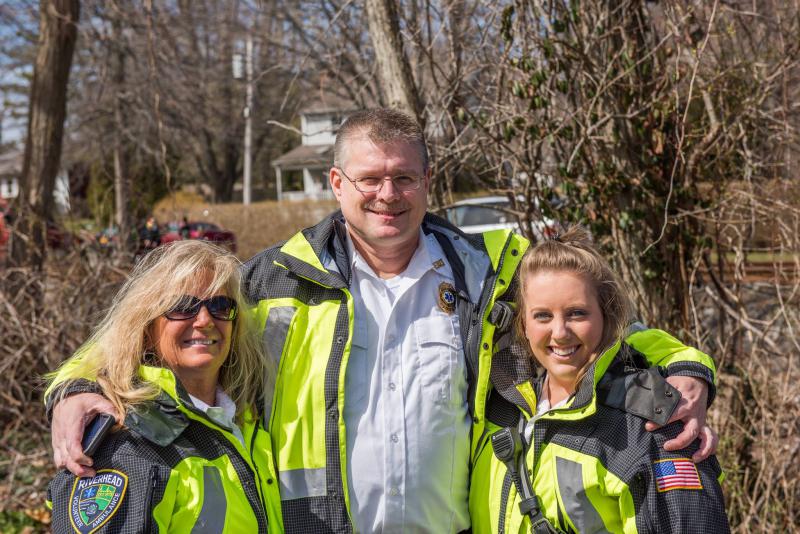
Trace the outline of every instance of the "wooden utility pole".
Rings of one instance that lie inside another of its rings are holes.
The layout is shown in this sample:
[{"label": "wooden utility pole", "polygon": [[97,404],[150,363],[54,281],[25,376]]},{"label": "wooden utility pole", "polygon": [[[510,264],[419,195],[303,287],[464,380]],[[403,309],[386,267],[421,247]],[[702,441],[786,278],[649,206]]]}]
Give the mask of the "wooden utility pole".
[{"label": "wooden utility pole", "polygon": [[252,188],[251,177],[252,153],[252,130],[253,98],[253,42],[251,30],[249,28],[246,39],[245,65],[246,85],[246,104],[244,110],[245,125],[243,163],[243,205],[251,205],[251,192]]},{"label": "wooden utility pole", "polygon": [[420,125],[424,127],[424,120],[418,95],[411,73],[410,65],[404,52],[398,17],[397,7],[394,0],[365,0],[368,28],[375,52],[376,61],[379,84],[386,104],[390,107],[403,111],[416,118]]},{"label": "wooden utility pole", "polygon": [[46,220],[52,216],[55,180],[59,170],[66,106],[68,78],[77,37],[77,26],[80,8],[79,0],[40,0],[40,18],[38,46],[30,95],[27,133],[18,203],[18,215],[12,238],[11,257],[15,265],[28,264],[41,269],[44,260],[46,241]]}]

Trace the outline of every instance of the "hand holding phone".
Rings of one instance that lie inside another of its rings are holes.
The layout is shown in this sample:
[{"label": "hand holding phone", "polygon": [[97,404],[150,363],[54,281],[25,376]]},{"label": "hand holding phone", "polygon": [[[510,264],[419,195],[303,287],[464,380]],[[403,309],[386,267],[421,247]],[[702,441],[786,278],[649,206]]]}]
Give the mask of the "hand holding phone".
[{"label": "hand holding phone", "polygon": [[115,418],[111,415],[105,413],[101,413],[96,416],[87,426],[81,443],[85,456],[92,456],[96,451],[103,440],[115,423]]}]

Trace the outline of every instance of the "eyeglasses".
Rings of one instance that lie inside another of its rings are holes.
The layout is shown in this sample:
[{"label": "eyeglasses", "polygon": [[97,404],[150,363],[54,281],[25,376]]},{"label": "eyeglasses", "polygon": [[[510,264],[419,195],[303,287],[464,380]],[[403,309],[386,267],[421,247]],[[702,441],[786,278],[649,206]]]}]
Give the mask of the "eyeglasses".
[{"label": "eyeglasses", "polygon": [[409,175],[405,174],[394,176],[390,178],[385,178],[373,176],[368,176],[355,179],[351,179],[342,168],[338,167],[337,168],[347,180],[351,182],[358,191],[365,193],[375,193],[381,190],[385,181],[391,181],[395,189],[401,192],[407,192],[419,189],[422,179],[421,177],[414,175]]},{"label": "eyeglasses", "polygon": [[209,314],[216,319],[226,321],[232,321],[236,318],[238,309],[236,301],[226,296],[216,296],[206,299],[199,299],[193,296],[183,295],[174,307],[164,314],[165,319],[176,321],[191,319],[195,317],[199,314],[201,307],[205,306]]}]

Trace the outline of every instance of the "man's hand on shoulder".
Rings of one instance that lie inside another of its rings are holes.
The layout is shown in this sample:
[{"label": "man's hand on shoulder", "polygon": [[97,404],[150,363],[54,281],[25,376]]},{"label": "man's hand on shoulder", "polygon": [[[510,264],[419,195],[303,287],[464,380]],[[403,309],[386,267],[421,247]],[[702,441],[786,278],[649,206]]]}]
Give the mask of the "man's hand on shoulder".
[{"label": "man's hand on shoulder", "polygon": [[[718,441],[718,437],[714,431],[705,424],[707,409],[708,385],[703,379],[685,376],[671,376],[665,380],[681,392],[681,399],[668,423],[680,420],[684,425],[682,432],[677,436],[664,444],[664,449],[668,451],[680,450],[690,445],[698,437],[700,441],[699,449],[693,454],[692,459],[695,463],[702,461],[715,452]],[[652,422],[646,422],[646,430],[652,431],[660,427]]]},{"label": "man's hand on shoulder", "polygon": [[81,443],[86,425],[99,413],[107,413],[113,415],[118,422],[120,417],[113,404],[101,395],[93,393],[81,393],[64,398],[55,405],[53,412],[51,431],[51,440],[54,462],[57,468],[66,468],[76,476],[81,477],[95,476],[95,470],[91,467],[93,463],[92,459],[83,454]]}]

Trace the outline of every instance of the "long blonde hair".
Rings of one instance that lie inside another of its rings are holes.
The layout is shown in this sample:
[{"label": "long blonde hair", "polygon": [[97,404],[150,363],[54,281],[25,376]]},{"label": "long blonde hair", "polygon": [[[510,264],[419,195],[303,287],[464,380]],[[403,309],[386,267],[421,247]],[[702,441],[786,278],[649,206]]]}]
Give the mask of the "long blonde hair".
[{"label": "long blonde hair", "polygon": [[[556,238],[544,241],[529,249],[525,254],[521,262],[518,273],[517,308],[515,318],[515,330],[517,337],[526,348],[530,356],[530,347],[525,336],[525,303],[524,299],[527,281],[535,274],[541,272],[571,272],[585,277],[595,289],[603,318],[603,336],[595,356],[598,356],[623,336],[626,328],[633,317],[633,308],[629,296],[617,274],[593,244],[589,233],[580,227],[574,226]],[[587,368],[594,360],[587,362]],[[586,369],[579,373],[580,378]]]},{"label": "long blonde hair", "polygon": [[248,407],[255,413],[264,394],[274,378],[274,371],[269,365],[240,287],[239,261],[229,252],[207,242],[188,240],[160,247],[151,252],[136,265],[127,281],[115,296],[108,311],[87,342],[48,379],[71,380],[84,378],[95,379],[106,396],[123,415],[133,406],[155,397],[159,391],[152,385],[138,379],[138,369],[143,363],[164,365],[154,352],[155,340],[150,339],[149,330],[154,321],[175,306],[183,295],[197,290],[198,277],[208,272],[209,284],[201,298],[205,298],[224,292],[238,304],[239,312],[233,326],[230,352],[219,374],[219,384],[236,404],[239,418]]}]

